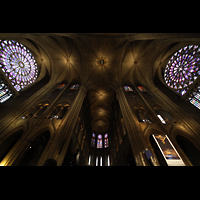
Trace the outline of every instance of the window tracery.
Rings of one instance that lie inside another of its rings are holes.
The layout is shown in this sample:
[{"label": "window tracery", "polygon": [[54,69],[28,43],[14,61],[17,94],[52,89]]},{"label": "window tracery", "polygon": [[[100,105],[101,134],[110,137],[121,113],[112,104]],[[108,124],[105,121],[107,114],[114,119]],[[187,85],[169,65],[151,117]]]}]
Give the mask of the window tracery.
[{"label": "window tracery", "polygon": [[107,132],[104,136],[104,148],[108,148],[109,146],[108,136]]},{"label": "window tracery", "polygon": [[92,147],[95,147],[95,133],[92,133],[91,144]]},{"label": "window tracery", "polygon": [[200,109],[200,86],[198,86],[196,90],[195,88],[195,90],[191,92],[190,96],[186,99],[188,101],[192,104],[199,109]]},{"label": "window tracery", "polygon": [[13,96],[12,92],[11,91],[8,87],[8,85],[2,80],[4,79],[0,79],[0,103],[4,103],[6,101],[12,96]]},{"label": "window tracery", "polygon": [[98,135],[97,144],[97,148],[102,148],[102,135],[100,134]]},{"label": "window tracery", "polygon": [[191,84],[193,84],[200,74],[200,47],[197,45],[191,45],[181,48],[179,51],[175,52],[168,62],[165,69],[164,76],[164,80],[167,85],[182,96],[186,93],[189,88]]},{"label": "window tracery", "polygon": [[145,88],[142,86],[137,86],[137,88],[138,88],[140,92],[146,92],[147,91],[146,88]]},{"label": "window tracery", "polygon": [[133,91],[133,89],[129,86],[124,86],[124,90],[127,91]]},{"label": "window tracery", "polygon": [[75,90],[79,88],[79,84],[75,84],[71,86],[70,89],[72,90],[76,89]]},{"label": "window tracery", "polygon": [[0,39],[0,67],[4,73],[8,78],[11,82],[11,83],[17,91],[19,91],[36,81],[38,74],[37,64],[34,57],[27,48],[23,45],[13,40],[5,40],[1,41]]},{"label": "window tracery", "polygon": [[133,97],[138,96],[136,94],[130,86],[124,86],[124,90],[126,91],[128,96],[131,97]]}]

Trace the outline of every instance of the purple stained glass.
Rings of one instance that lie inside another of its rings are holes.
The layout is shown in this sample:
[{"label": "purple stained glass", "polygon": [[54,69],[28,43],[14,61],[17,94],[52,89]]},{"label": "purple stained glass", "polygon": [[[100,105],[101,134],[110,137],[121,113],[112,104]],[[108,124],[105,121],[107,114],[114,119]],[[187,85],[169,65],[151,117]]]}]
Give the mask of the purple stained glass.
[{"label": "purple stained glass", "polygon": [[[200,63],[196,62],[200,60],[200,52],[199,54],[200,48],[196,45],[190,45],[182,48],[178,51],[174,53],[174,54],[169,61],[166,66],[164,74],[164,79],[166,84],[177,92],[182,95],[184,95],[187,91],[188,86],[192,84],[197,79],[200,74],[199,67]],[[181,90],[178,89],[183,89]]]},{"label": "purple stained glass", "polygon": [[102,135],[100,133],[98,136],[98,139],[102,139]]},{"label": "purple stained glass", "polygon": [[124,90],[127,91],[133,91],[133,89],[129,86],[124,86]]},{"label": "purple stained glass", "polygon": [[34,57],[32,55],[29,51],[24,45],[20,44],[17,42],[9,40],[5,40],[0,42],[0,48],[4,50],[1,50],[0,59],[0,64],[3,70],[3,71],[7,73],[7,75],[11,81],[12,82],[16,83],[15,88],[18,91],[26,87],[35,81],[38,76],[37,64]]}]

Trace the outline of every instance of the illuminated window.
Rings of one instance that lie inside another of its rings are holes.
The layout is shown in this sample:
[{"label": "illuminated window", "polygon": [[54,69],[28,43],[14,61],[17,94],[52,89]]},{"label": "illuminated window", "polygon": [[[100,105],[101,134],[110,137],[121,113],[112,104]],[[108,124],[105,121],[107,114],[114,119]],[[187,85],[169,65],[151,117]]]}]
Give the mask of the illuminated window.
[{"label": "illuminated window", "polygon": [[163,119],[161,115],[157,115],[160,120],[163,124],[166,124],[165,120]]},{"label": "illuminated window", "polygon": [[79,88],[79,84],[75,84],[71,86],[70,89],[78,89]]},{"label": "illuminated window", "polygon": [[91,139],[91,146],[94,147],[95,147],[95,133],[93,133]]},{"label": "illuminated window", "polygon": [[108,154],[108,166],[110,166],[110,156]]},{"label": "illuminated window", "polygon": [[12,94],[10,89],[8,89],[8,86],[4,83],[3,79],[0,79],[0,103],[2,103],[8,100],[13,94]]},{"label": "illuminated window", "polygon": [[142,86],[137,86],[137,88],[138,88],[140,92],[143,92],[147,91],[146,88],[145,88]]},{"label": "illuminated window", "polygon": [[133,89],[129,86],[124,86],[124,90],[127,91],[133,91]]},{"label": "illuminated window", "polygon": [[189,100],[189,102],[199,109],[200,109],[200,86],[197,86],[199,87],[195,90],[197,91],[191,92],[190,97],[186,100]]},{"label": "illuminated window", "polygon": [[19,91],[31,84],[37,79],[38,73],[37,64],[34,57],[25,46],[15,41],[11,40],[5,40],[1,41],[0,39],[0,67],[6,76],[7,76],[11,83],[17,91]]},{"label": "illuminated window", "polygon": [[60,83],[57,87],[58,89],[62,89],[67,85],[63,83],[61,85]]},{"label": "illuminated window", "polygon": [[[196,45],[190,45],[182,48],[178,51],[173,54],[168,63],[166,66],[164,74],[164,80],[167,85],[182,96],[186,93],[189,88],[191,84],[193,84],[200,74],[200,48]],[[191,101],[192,105],[193,100],[191,100],[192,102]]]},{"label": "illuminated window", "polygon": [[102,155],[100,158],[100,166],[102,166]]},{"label": "illuminated window", "polygon": [[102,148],[102,135],[100,134],[98,135],[97,144],[97,148]]},{"label": "illuminated window", "polygon": [[107,132],[104,136],[104,146],[105,148],[109,147],[109,144],[108,135]]},{"label": "illuminated window", "polygon": [[89,157],[88,164],[90,167],[91,163],[91,155]]},{"label": "illuminated window", "polygon": [[98,155],[96,158],[96,166],[98,166]]},{"label": "illuminated window", "polygon": [[165,124],[169,122],[174,120],[172,116],[165,110],[161,108],[162,109],[156,108],[154,108],[154,110],[157,116],[163,124]]}]

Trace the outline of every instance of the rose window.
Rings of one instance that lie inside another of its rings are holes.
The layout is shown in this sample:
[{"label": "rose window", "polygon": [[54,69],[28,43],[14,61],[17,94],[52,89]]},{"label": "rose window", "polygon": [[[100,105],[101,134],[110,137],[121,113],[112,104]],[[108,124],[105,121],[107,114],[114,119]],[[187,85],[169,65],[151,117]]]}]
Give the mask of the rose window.
[{"label": "rose window", "polygon": [[30,52],[25,46],[19,43],[12,40],[7,40],[1,41],[0,39],[0,66],[2,70],[9,79],[16,90],[19,91],[31,84],[35,81],[38,75],[37,63],[36,62],[33,55]]},{"label": "rose window", "polygon": [[183,96],[186,93],[190,86],[197,79],[200,74],[200,48],[196,45],[190,45],[182,48],[173,55],[166,66],[164,74],[164,79],[166,84],[171,88],[175,90],[175,91]]}]

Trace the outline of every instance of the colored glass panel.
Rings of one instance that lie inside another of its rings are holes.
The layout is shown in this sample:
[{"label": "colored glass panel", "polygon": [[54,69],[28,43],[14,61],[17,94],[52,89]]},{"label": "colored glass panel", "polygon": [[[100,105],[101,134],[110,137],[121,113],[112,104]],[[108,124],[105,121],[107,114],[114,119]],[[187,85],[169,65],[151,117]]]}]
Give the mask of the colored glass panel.
[{"label": "colored glass panel", "polygon": [[25,46],[15,41],[11,40],[3,40],[5,41],[0,41],[0,66],[2,70],[5,74],[10,80],[15,89],[18,91],[26,87],[35,81],[38,75],[37,63],[36,62],[34,57]]},{"label": "colored glass panel", "polygon": [[129,86],[124,86],[124,90],[127,91],[133,91],[133,89]]},{"label": "colored glass panel", "polygon": [[187,93],[188,87],[189,86],[193,84],[200,74],[199,67],[200,63],[198,61],[200,60],[200,56],[199,49],[197,45],[190,45],[182,48],[178,51],[174,53],[174,54],[170,59],[167,64],[164,73],[164,79],[166,84],[173,89],[178,93],[182,95],[182,96]]}]

